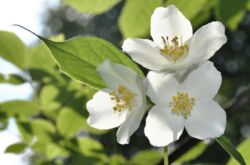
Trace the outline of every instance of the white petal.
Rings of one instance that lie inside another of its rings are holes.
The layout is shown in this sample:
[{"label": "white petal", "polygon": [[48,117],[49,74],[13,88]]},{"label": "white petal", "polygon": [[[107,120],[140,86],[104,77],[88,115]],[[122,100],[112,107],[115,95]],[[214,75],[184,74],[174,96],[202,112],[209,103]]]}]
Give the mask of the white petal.
[{"label": "white petal", "polygon": [[100,91],[96,93],[91,100],[87,102],[86,106],[88,111],[90,115],[88,119],[87,118],[87,123],[91,126],[98,129],[108,129],[117,127],[123,123],[125,121],[128,110],[125,110],[121,112],[115,112],[113,109],[114,104],[112,100],[111,101],[110,96],[108,93],[101,91]]},{"label": "white petal", "polygon": [[189,95],[193,97],[197,100],[199,101],[206,100],[211,100],[217,94],[219,89],[221,85],[222,79],[221,73],[215,68],[212,62],[207,61],[206,63],[202,64],[197,68],[191,71],[188,75],[184,82],[183,81],[182,87],[184,91],[188,92]]},{"label": "white petal", "polygon": [[185,123],[185,127],[190,136],[200,139],[214,138],[220,136],[224,133],[226,125],[226,114],[224,110],[217,103],[213,101],[209,101],[211,102],[202,103],[195,105],[191,113],[191,116],[188,117]]},{"label": "white petal", "polygon": [[185,16],[173,5],[171,5],[166,8],[160,7],[156,8],[151,18],[151,35],[155,43],[159,45],[163,45],[162,37],[166,38],[168,36],[171,41],[176,35],[179,39],[180,37],[184,43],[185,42],[191,37],[192,37],[193,29],[192,31],[192,26],[189,20],[185,18]]},{"label": "white petal", "polygon": [[184,118],[181,117],[176,115],[172,114],[170,108],[167,106],[158,106],[156,105],[150,110],[146,120],[146,125],[144,131],[151,144],[158,147],[163,146],[165,146],[179,139],[179,138],[183,131],[184,127]]},{"label": "white petal", "polygon": [[203,26],[195,32],[189,44],[189,52],[187,58],[186,57],[187,62],[194,63],[198,63],[203,62],[207,60],[214,55],[217,50],[219,49],[226,43],[227,39],[225,35],[225,28],[222,23],[218,22],[212,22],[205,25]]},{"label": "white petal", "polygon": [[161,70],[169,63],[167,59],[162,55],[160,54],[160,50],[157,46],[156,44],[149,40],[145,39],[128,39],[124,41],[122,48],[127,54],[131,56],[132,59],[144,67],[149,69],[152,70]]},{"label": "white petal", "polygon": [[147,76],[149,82],[148,91],[148,95],[153,102],[157,104],[166,105],[171,101],[172,96],[175,96],[179,90],[180,85],[176,79],[174,74],[170,74],[162,72],[158,72],[150,71]]},{"label": "white petal", "polygon": [[97,71],[105,82],[106,82],[107,86],[112,89],[118,89],[116,88],[120,85],[124,85],[130,89],[131,90],[136,90],[136,80],[137,76],[136,72],[129,68],[123,65],[119,64],[112,63],[108,60],[105,60],[102,64],[98,66]]},{"label": "white petal", "polygon": [[128,144],[130,139],[130,136],[137,130],[139,126],[143,116],[145,112],[145,106],[141,106],[135,109],[132,109],[130,114],[129,114],[127,118],[124,122],[119,128],[117,134],[117,141],[121,144]]}]

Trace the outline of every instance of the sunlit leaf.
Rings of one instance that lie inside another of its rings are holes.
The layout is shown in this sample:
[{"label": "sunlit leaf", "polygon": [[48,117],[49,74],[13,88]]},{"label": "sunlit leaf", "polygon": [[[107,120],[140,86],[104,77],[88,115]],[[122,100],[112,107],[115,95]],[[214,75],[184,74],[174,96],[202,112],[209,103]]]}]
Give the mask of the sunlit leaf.
[{"label": "sunlit leaf", "polygon": [[35,103],[31,101],[15,100],[13,101],[11,101],[0,103],[0,112],[4,112],[9,116],[14,116],[19,117],[23,119],[27,118],[38,113],[39,109]]},{"label": "sunlit leaf", "polygon": [[[250,152],[250,148],[249,150],[250,146],[250,139],[247,139],[241,143],[238,147],[237,150],[238,148],[238,150],[242,155],[245,160],[246,164],[250,164],[250,156],[249,158]],[[236,160],[231,158],[228,163],[228,165],[237,165],[239,164]]]},{"label": "sunlit leaf", "polygon": [[163,154],[157,151],[151,150],[143,150],[145,151],[141,151],[134,155],[130,161],[129,162],[130,164],[135,165],[151,165],[159,163],[162,159],[163,158]]},{"label": "sunlit leaf", "polygon": [[70,5],[77,10],[81,12],[85,12],[93,14],[99,14],[103,13],[107,11],[121,1],[119,0],[64,0],[64,3]]},{"label": "sunlit leaf", "polygon": [[57,126],[59,133],[68,138],[75,136],[82,128],[83,122],[84,120],[82,116],[78,113],[72,109],[70,108],[65,108],[61,110],[57,119]]},{"label": "sunlit leaf", "polygon": [[135,70],[142,76],[144,76],[142,72],[135,63],[131,60],[121,51],[115,47],[110,43],[102,39],[94,37],[78,37],[72,38],[63,42],[54,42],[37,35],[31,31],[19,25],[16,25],[23,28],[32,33],[41,39],[47,45],[51,52],[54,58],[63,72],[72,78],[78,81],[96,88],[104,88],[105,84],[96,71],[96,68],[105,60],[110,60],[113,62],[123,64]]},{"label": "sunlit leaf", "polygon": [[16,144],[12,144],[6,148],[5,153],[13,153],[17,154],[21,153],[25,150],[26,146],[24,143],[14,143]]},{"label": "sunlit leaf", "polygon": [[45,153],[48,159],[51,160],[55,159],[56,158],[65,158],[69,156],[70,155],[69,151],[68,151],[64,148],[54,143],[48,143],[50,144],[46,144]]},{"label": "sunlit leaf", "polygon": [[56,130],[54,126],[50,121],[42,119],[36,119],[31,121],[31,127],[33,135],[35,135],[36,139],[43,142],[48,142],[52,140],[51,134],[55,133]]},{"label": "sunlit leaf", "polygon": [[193,18],[202,10],[207,1],[208,0],[190,0],[192,1],[188,0],[168,0],[167,3],[167,5],[173,4],[176,5],[176,6],[185,16],[186,17],[191,20]]},{"label": "sunlit leaf", "polygon": [[242,165],[246,165],[246,164],[240,152],[237,151],[229,140],[229,139],[224,136],[220,136],[222,137],[216,138],[216,140],[230,155],[237,161]]},{"label": "sunlit leaf", "polygon": [[48,85],[43,87],[40,93],[40,98],[42,106],[42,110],[47,111],[51,111],[56,109],[60,107],[61,105],[62,104],[58,101],[56,101],[57,97],[59,97],[59,92],[60,92],[58,88],[54,85]]},{"label": "sunlit leaf", "polygon": [[122,10],[119,20],[119,26],[124,38],[133,37],[146,37],[149,35],[150,27],[150,19],[153,12],[155,8],[161,5],[161,0],[126,0],[125,5]]},{"label": "sunlit leaf", "polygon": [[95,155],[97,151],[101,151],[103,148],[102,144],[99,142],[93,139],[85,137],[79,137],[81,138],[77,138],[77,142],[79,147],[80,152],[87,156],[91,156]]},{"label": "sunlit leaf", "polygon": [[56,64],[52,57],[50,52],[46,45],[44,43],[40,43],[33,47],[29,48],[26,54],[27,64],[27,68],[32,69],[41,69],[49,72],[53,72],[54,68],[55,68]]},{"label": "sunlit leaf", "polygon": [[27,50],[23,42],[13,33],[4,31],[0,31],[0,56],[16,65],[21,68],[25,68],[27,60],[26,62],[26,59],[25,54]]}]

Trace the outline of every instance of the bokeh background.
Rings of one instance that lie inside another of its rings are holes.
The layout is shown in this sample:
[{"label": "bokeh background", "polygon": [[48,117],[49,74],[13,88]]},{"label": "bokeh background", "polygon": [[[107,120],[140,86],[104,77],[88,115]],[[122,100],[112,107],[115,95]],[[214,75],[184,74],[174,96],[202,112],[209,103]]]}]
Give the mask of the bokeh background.
[{"label": "bokeh background", "polygon": [[[143,132],[144,122],[132,137],[129,145],[119,145],[116,141],[116,129],[108,131],[102,131],[91,128],[86,124],[87,112],[85,107],[86,101],[92,97],[94,90],[71,79],[60,72],[58,67],[51,57],[50,53],[46,46],[33,35],[18,27],[12,26],[12,24],[19,24],[28,28],[36,33],[56,41],[61,41],[76,36],[94,36],[104,38],[120,48],[124,39],[132,37],[150,38],[149,32],[150,28],[150,17],[154,9],[158,6],[166,6],[174,3],[192,23],[195,30],[205,24],[215,20],[222,21],[226,28],[227,42],[219,52],[211,59],[222,73],[223,77],[223,83],[216,100],[227,110],[228,120],[225,134],[239,150],[246,160],[247,164],[250,164],[250,57],[250,5],[250,0],[123,0],[0,0],[0,118],[0,165],[31,165],[35,164],[52,165],[56,164],[75,165],[110,165],[149,165],[162,164],[162,148],[151,147]],[[232,165],[237,164],[214,140],[200,141],[190,138],[185,132],[179,141],[169,146],[170,162],[175,165],[188,164],[227,164]]]}]

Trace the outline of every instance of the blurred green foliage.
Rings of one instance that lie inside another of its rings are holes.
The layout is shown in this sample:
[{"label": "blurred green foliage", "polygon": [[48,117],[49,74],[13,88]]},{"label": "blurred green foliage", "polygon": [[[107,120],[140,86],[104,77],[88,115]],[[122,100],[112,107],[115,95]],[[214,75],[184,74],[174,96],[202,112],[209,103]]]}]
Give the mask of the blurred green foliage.
[{"label": "blurred green foliage", "polygon": [[[60,72],[54,57],[58,63],[64,63],[56,56],[60,50],[54,42],[46,43],[48,47],[42,42],[27,47],[18,37],[11,33],[0,31],[0,56],[9,61],[21,69],[24,75],[12,75],[6,76],[0,75],[0,83],[20,84],[27,82],[32,85],[34,93],[30,101],[14,100],[0,103],[0,130],[6,129],[8,118],[15,118],[23,142],[10,145],[5,152],[19,153],[30,147],[34,153],[30,159],[30,164],[41,164],[46,165],[50,164],[85,165],[147,165],[162,164],[162,151],[151,146],[143,133],[144,122],[133,136],[129,145],[122,146],[117,144],[115,134],[116,130],[102,131],[89,127],[86,122],[88,115],[85,106],[87,100],[91,98],[95,90],[70,78]],[[111,0],[65,0],[57,10],[50,11],[47,20],[47,26],[44,35],[55,36],[50,38],[55,41],[62,41],[69,38],[77,35],[102,37],[120,47],[123,40],[128,37],[140,37],[149,38],[150,24],[150,17],[155,7],[175,4],[191,21],[195,29],[213,20],[219,20],[223,22],[227,29],[228,43],[212,59],[223,75],[223,83],[218,96],[216,98],[228,111],[228,121],[226,133],[235,146],[239,145],[239,149],[248,164],[250,164],[248,147],[250,147],[249,139],[245,140],[250,137],[250,123],[249,118],[250,92],[249,88],[250,76],[250,39],[250,15],[248,11],[250,7],[250,0],[172,0]],[[174,164],[237,164],[215,143],[211,142],[204,144],[191,141],[185,133],[177,144],[173,144],[170,148],[170,161]],[[96,60],[95,49],[89,50],[83,44],[91,44],[93,48],[110,44],[106,41],[93,38],[84,40],[77,38],[61,44],[67,44],[66,57],[68,50],[78,50],[74,54],[78,56],[87,53],[96,67],[101,61]],[[71,74],[70,67],[66,65],[60,68],[67,74],[78,80],[86,77],[89,69],[79,61],[79,65],[73,67],[79,71],[75,74]],[[121,51],[110,45],[110,49],[116,53],[106,50],[102,53],[119,62],[119,54],[124,55]],[[69,42],[80,42],[77,49],[71,46]],[[104,86],[98,77],[99,87]],[[125,59],[130,63],[129,57]]]}]

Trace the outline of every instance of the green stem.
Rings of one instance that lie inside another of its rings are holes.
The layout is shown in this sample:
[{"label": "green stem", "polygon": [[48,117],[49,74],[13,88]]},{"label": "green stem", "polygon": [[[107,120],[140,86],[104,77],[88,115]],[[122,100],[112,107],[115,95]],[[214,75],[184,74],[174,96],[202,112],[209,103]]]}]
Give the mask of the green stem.
[{"label": "green stem", "polygon": [[168,147],[166,145],[164,148],[164,165],[169,165],[168,158]]}]

